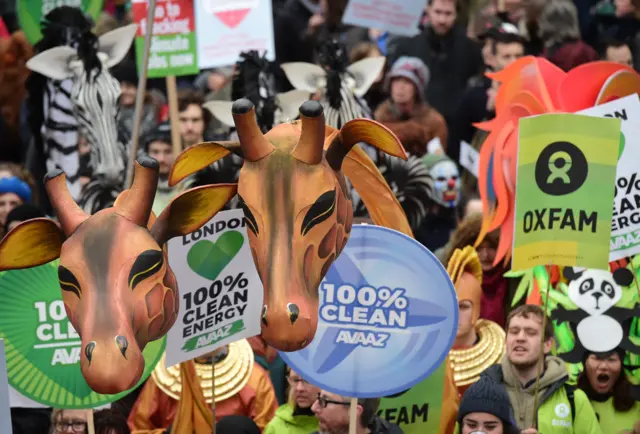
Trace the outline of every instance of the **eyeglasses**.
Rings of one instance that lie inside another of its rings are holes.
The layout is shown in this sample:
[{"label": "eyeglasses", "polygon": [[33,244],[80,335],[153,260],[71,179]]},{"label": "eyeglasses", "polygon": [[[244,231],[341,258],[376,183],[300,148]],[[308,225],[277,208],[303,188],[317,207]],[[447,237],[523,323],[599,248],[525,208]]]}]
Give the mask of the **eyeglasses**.
[{"label": "eyeglasses", "polygon": [[326,399],[327,398],[322,397],[320,393],[318,393],[317,398],[317,400],[321,408],[326,408],[328,404],[333,404],[345,406],[350,406],[349,402],[338,401]]},{"label": "eyeglasses", "polygon": [[309,383],[303,379],[294,377],[287,377],[287,380],[290,385],[294,387],[298,385],[300,383],[304,386],[309,385]]},{"label": "eyeglasses", "polygon": [[56,433],[64,433],[68,432],[68,428],[71,428],[73,433],[84,433],[87,427],[87,423],[83,421],[61,421],[56,423]]}]

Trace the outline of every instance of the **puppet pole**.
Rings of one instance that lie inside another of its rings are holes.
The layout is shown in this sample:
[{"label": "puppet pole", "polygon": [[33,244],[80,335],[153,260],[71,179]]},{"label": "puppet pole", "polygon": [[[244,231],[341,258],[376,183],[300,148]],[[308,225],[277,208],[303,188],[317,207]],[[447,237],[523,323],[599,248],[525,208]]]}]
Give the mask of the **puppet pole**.
[{"label": "puppet pole", "polygon": [[349,434],[356,434],[357,430],[357,411],[358,399],[356,398],[351,398],[349,414],[350,423],[349,421]]},{"label": "puppet pole", "polygon": [[95,430],[93,414],[93,409],[87,409],[87,424],[88,434],[95,434]]},{"label": "puppet pole", "polygon": [[537,429],[537,417],[538,397],[540,385],[540,379],[544,362],[544,353],[545,331],[547,319],[548,305],[550,297],[551,285],[550,279],[553,265],[549,264],[547,271],[549,283],[547,287],[546,296],[543,313],[541,336],[541,345],[538,363],[538,368],[534,392],[533,419],[533,427],[531,428]]},{"label": "puppet pole", "polygon": [[215,356],[213,361],[211,365],[212,369],[212,383],[211,387],[212,395],[212,434],[216,434],[216,412],[215,391]]},{"label": "puppet pole", "polygon": [[173,154],[175,159],[182,150],[181,136],[179,129],[179,122],[178,118],[179,114],[178,109],[178,103],[176,79],[174,75],[166,76],[166,84],[170,118],[171,134]]},{"label": "puppet pole", "polygon": [[146,92],[146,88],[150,51],[150,47],[153,34],[153,29],[156,5],[156,0],[148,0],[147,26],[145,32],[145,40],[142,65],[144,70],[139,71],[139,84],[137,90],[133,129],[130,146],[130,155],[124,187],[128,189],[132,182],[136,158],[139,142],[140,127],[142,116],[142,112],[144,105],[144,96]]}]

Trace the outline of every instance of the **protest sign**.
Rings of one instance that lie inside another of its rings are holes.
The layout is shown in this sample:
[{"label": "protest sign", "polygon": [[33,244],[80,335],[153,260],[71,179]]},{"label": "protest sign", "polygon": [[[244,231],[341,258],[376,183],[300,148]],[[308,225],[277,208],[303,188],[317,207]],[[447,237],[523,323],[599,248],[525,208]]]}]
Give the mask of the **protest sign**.
[{"label": "protest sign", "polygon": [[103,0],[17,0],[17,13],[20,25],[30,43],[34,44],[42,38],[41,27],[41,20],[50,12],[54,9],[61,6],[68,6],[80,8],[95,21],[103,10]]},{"label": "protest sign", "polygon": [[461,141],[460,146],[459,161],[462,167],[469,171],[475,178],[478,178],[479,169],[480,155],[478,151],[471,145],[465,141]]},{"label": "protest sign", "polygon": [[226,344],[259,334],[263,288],[251,253],[243,210],[235,209],[219,213],[200,229],[190,234],[170,240],[168,244],[169,262],[180,285],[180,307],[178,319],[168,334],[166,366],[171,366],[206,354]]},{"label": "protest sign", "polygon": [[275,54],[272,9],[271,0],[200,0],[195,2],[196,6],[195,16],[196,20],[199,65],[201,69],[206,69],[235,64],[239,58],[239,54],[244,51],[257,50],[261,53],[266,52],[268,60],[275,60]]},{"label": "protest sign", "polygon": [[342,21],[346,24],[368,28],[373,28],[388,32],[396,35],[409,36],[415,36],[419,31],[418,25],[424,10],[425,4],[424,0],[350,0],[344,14]]},{"label": "protest sign", "polygon": [[381,399],[377,415],[382,418],[392,423],[399,425],[405,434],[437,433],[439,430],[445,374],[445,367],[444,363],[427,378],[408,390]]},{"label": "protest sign", "polygon": [[353,228],[344,250],[329,269],[319,288],[320,307],[318,329],[314,339],[308,347],[296,352],[279,352],[284,361],[310,383],[329,391],[344,396],[366,398],[392,395],[410,388],[425,379],[441,365],[453,344],[458,325],[458,304],[453,284],[441,263],[430,251],[413,239],[395,230],[371,225],[358,225]]},{"label": "protest sign", "polygon": [[0,433],[12,433],[12,427],[10,411],[9,395],[9,391],[5,350],[4,340],[0,338]]},{"label": "protest sign", "polygon": [[[59,260],[41,266],[27,269],[0,272],[0,296],[3,301],[0,305],[0,338],[5,338],[9,383],[17,392],[34,401],[56,408],[92,408],[113,402],[127,395],[128,391],[115,395],[102,395],[95,392],[88,386],[81,372],[80,365],[81,340],[67,317],[58,279]],[[164,350],[165,338],[147,344],[143,352],[146,368],[139,384],[143,383],[151,373]]]},{"label": "protest sign", "polygon": [[526,270],[538,265],[574,266],[604,269],[608,268],[614,186],[620,136],[621,120],[611,118],[600,118],[575,114],[549,114],[521,119],[519,125],[518,164],[516,186],[514,242],[512,266],[513,271]]},{"label": "protest sign", "polygon": [[626,257],[630,257],[640,253],[640,167],[638,163],[640,159],[640,108],[640,97],[635,93],[626,97],[579,112],[585,115],[603,117],[613,117],[621,120],[621,126],[620,153],[618,158],[615,188],[615,193],[611,235],[609,261],[614,261]]},{"label": "protest sign", "polygon": [[[194,0],[158,0],[156,5],[149,61],[148,78],[197,74],[199,70],[198,64],[194,12]],[[138,29],[135,42],[138,71],[143,71],[145,37],[147,22],[149,0],[133,0],[132,9],[134,20],[138,25]]]}]

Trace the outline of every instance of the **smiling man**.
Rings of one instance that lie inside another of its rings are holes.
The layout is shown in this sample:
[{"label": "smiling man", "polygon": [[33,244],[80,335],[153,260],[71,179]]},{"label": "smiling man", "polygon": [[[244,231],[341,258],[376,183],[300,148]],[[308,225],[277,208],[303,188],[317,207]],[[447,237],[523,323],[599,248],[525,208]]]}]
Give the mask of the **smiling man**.
[{"label": "smiling man", "polygon": [[[544,311],[537,305],[524,305],[513,310],[508,316],[506,322],[506,352],[500,364],[494,365],[488,369],[483,374],[505,387],[510,399],[516,423],[522,434],[603,434],[598,423],[595,413],[585,393],[567,384],[568,376],[564,362],[559,358],[549,355],[554,341],[553,323],[548,318],[543,330]],[[541,374],[538,389],[536,385],[537,373],[540,369]],[[534,406],[536,402],[537,408],[534,421]],[[542,353],[542,367],[539,365]],[[538,398],[534,397],[537,391]]]}]

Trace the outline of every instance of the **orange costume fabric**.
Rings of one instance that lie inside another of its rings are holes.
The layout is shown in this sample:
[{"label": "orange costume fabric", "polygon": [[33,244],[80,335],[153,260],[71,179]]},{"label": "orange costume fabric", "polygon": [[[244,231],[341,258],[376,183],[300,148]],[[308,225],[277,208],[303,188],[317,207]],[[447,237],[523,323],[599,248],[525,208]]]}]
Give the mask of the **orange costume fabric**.
[{"label": "orange costume fabric", "polygon": [[[147,381],[130,414],[128,421],[132,434],[164,434],[167,428],[172,424],[172,434],[211,434],[211,406],[205,402],[203,393],[196,375],[194,361],[181,363],[182,390],[180,402],[165,394],[158,386],[152,378]],[[277,402],[273,387],[266,371],[255,362],[248,382],[242,390],[232,397],[215,404],[215,410],[216,420],[228,415],[242,415],[252,418],[261,431],[275,415],[277,407]]]}]

